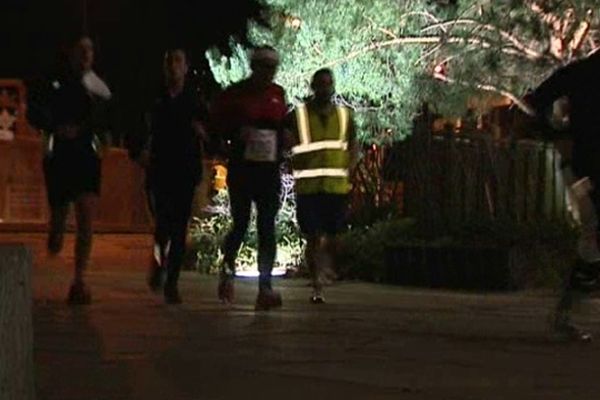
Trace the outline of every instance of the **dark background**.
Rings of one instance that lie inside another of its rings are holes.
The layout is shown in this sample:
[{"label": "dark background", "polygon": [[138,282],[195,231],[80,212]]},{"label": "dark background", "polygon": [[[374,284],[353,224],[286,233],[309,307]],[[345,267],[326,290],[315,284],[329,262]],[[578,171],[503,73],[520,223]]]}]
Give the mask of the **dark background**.
[{"label": "dark background", "polygon": [[114,94],[114,117],[115,143],[124,144],[131,138],[139,135],[141,115],[148,108],[161,85],[162,57],[165,49],[171,46],[184,47],[190,52],[193,67],[197,72],[196,84],[202,87],[209,97],[216,88],[204,56],[204,50],[214,44],[226,50],[229,38],[233,35],[244,42],[248,19],[260,20],[262,10],[255,0],[222,0],[218,1],[180,0],[1,0],[0,43],[1,56],[0,67],[0,78],[17,78],[26,81],[30,95],[30,103],[36,101],[41,83],[55,72],[67,45],[84,32],[95,41],[96,59],[96,71],[106,80]]}]

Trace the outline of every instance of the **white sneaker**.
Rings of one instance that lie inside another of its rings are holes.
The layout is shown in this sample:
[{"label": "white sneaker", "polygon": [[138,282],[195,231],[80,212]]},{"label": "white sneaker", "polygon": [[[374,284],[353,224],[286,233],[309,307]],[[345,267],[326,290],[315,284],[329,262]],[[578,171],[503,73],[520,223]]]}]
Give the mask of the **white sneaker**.
[{"label": "white sneaker", "polygon": [[321,291],[314,291],[311,297],[310,298],[310,302],[313,304],[323,304],[325,303],[325,299]]}]

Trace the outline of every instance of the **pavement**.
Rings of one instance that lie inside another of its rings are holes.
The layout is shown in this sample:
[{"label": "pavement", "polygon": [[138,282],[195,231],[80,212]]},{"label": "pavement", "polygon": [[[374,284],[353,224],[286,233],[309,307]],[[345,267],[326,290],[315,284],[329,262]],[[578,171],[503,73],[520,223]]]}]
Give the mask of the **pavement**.
[{"label": "pavement", "polygon": [[[89,275],[94,304],[74,307],[65,304],[73,263],[71,234],[61,257],[49,258],[45,255],[43,234],[0,234],[0,242],[26,242],[34,253],[34,333],[35,377],[38,400],[122,400],[303,399],[428,399],[445,400],[544,399],[600,399],[600,382],[597,368],[600,357],[599,341],[589,344],[560,342],[549,332],[547,322],[554,300],[552,293],[543,291],[502,294],[489,294],[416,289],[344,281],[326,289],[327,305],[309,305],[307,281],[300,279],[276,280],[285,301],[282,310],[255,313],[256,280],[238,280],[236,305],[229,307],[217,303],[215,278],[191,271],[183,273],[180,284],[184,305],[164,305],[161,297],[149,292],[144,281],[152,238],[141,235],[97,235]],[[600,335],[600,302],[592,299],[578,315],[580,324]]]}]

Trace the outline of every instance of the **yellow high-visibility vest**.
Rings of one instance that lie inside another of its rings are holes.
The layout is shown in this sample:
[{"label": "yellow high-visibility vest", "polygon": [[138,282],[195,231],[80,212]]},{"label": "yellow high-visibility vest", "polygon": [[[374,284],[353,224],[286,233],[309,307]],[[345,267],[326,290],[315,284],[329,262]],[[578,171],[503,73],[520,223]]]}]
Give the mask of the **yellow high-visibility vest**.
[{"label": "yellow high-visibility vest", "polygon": [[350,158],[348,150],[348,128],[351,115],[347,107],[336,105],[336,112],[331,114],[327,119],[325,125],[318,114],[309,111],[305,104],[301,104],[296,107],[295,112],[298,136],[298,144],[292,148],[292,157],[293,175],[295,179],[296,192],[300,194],[328,193],[339,194],[347,194],[351,188],[349,177],[349,168]]}]

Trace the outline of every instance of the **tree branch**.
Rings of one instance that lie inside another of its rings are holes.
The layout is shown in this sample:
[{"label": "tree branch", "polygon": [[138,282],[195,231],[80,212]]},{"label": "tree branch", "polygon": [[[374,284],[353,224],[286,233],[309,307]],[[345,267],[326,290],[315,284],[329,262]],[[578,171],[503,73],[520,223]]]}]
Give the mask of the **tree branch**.
[{"label": "tree branch", "polygon": [[476,44],[488,49],[493,46],[482,39],[474,38],[451,37],[435,36],[423,36],[421,37],[398,37],[398,38],[385,41],[373,43],[360,49],[352,51],[346,55],[323,65],[323,69],[334,66],[340,63],[346,62],[362,55],[368,52],[384,48],[398,45],[417,44],[423,45],[428,44],[460,43],[469,44]]},{"label": "tree branch", "polygon": [[475,20],[469,19],[462,19],[458,20],[446,21],[428,26],[422,29],[421,32],[426,32],[431,30],[449,26],[460,25],[473,25],[484,30],[496,32],[505,40],[511,43],[517,50],[521,51],[533,60],[544,58],[544,54],[530,48],[524,44],[516,37],[512,34],[493,25],[489,24],[483,24]]},{"label": "tree branch", "polygon": [[512,93],[505,90],[489,84],[469,83],[455,80],[448,77],[442,74],[433,72],[434,78],[447,83],[452,84],[456,84],[467,87],[472,87],[482,91],[498,93],[508,98],[524,112],[527,114],[532,116],[535,115],[535,111],[527,104],[518,97]]},{"label": "tree branch", "polygon": [[587,56],[596,51],[598,48],[599,47],[597,43],[591,34],[591,32],[587,34],[586,40],[589,47],[589,50],[587,50],[586,55]]},{"label": "tree branch", "polygon": [[540,16],[540,19],[548,25],[554,27],[555,24],[560,21],[560,17],[553,13],[546,11],[540,3],[536,1],[528,1],[529,7],[532,11]]},{"label": "tree branch", "polygon": [[[431,20],[436,23],[440,23],[440,19],[439,19],[432,14],[428,12],[418,11],[412,11],[414,12],[409,12],[402,15],[401,15],[399,19],[402,20],[416,15],[419,16],[423,16]],[[446,32],[445,28],[441,29],[445,31]]]},{"label": "tree branch", "polygon": [[437,44],[428,50],[422,55],[421,55],[417,61],[415,61],[414,65],[418,65],[427,58],[433,54],[434,54],[440,50],[442,46],[441,44]]},{"label": "tree branch", "polygon": [[[431,44],[441,46],[445,44],[456,44],[475,45],[487,49],[491,48],[494,46],[484,39],[474,37],[466,38],[455,36],[448,37],[442,36],[421,36],[419,37],[398,37],[394,39],[373,43],[364,47],[350,52],[344,56],[328,62],[322,65],[323,68],[330,68],[342,63],[345,63],[366,53],[388,47],[403,45],[426,45]],[[512,55],[523,55],[513,48],[503,48],[502,52]],[[302,73],[295,75],[299,78],[305,77],[309,73]]]},{"label": "tree branch", "polygon": [[591,26],[588,21],[582,21],[574,34],[572,39],[569,45],[571,52],[575,52],[579,50],[584,41],[588,34]]},{"label": "tree branch", "polygon": [[372,18],[368,17],[366,17],[373,26],[379,31],[385,34],[391,38],[393,39],[397,39],[398,37],[396,34],[388,29],[382,27],[377,24]]}]

